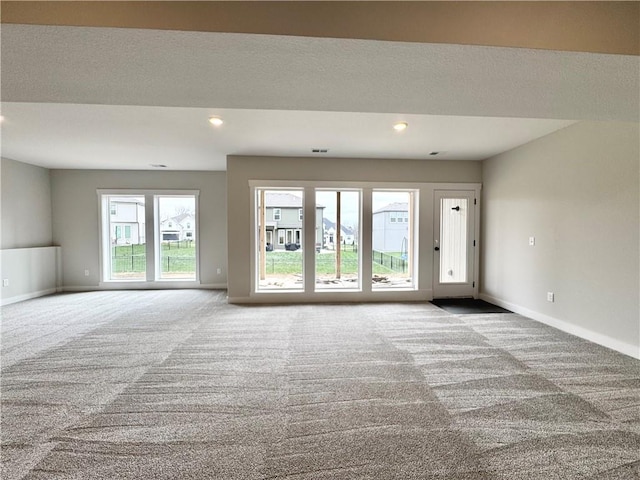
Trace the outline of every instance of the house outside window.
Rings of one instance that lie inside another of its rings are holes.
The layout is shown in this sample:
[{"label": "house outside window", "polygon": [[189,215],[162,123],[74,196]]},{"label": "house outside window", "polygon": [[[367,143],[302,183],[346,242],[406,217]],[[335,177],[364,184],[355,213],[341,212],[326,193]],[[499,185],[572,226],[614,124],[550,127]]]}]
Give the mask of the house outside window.
[{"label": "house outside window", "polygon": [[110,207],[110,215],[117,215],[117,205],[113,204],[111,204]]},{"label": "house outside window", "polygon": [[279,208],[274,208],[273,211],[273,219],[274,221],[278,221],[281,220],[281,209]]},{"label": "house outside window", "polygon": [[303,210],[301,207],[298,211],[298,217],[301,222],[303,219]]}]

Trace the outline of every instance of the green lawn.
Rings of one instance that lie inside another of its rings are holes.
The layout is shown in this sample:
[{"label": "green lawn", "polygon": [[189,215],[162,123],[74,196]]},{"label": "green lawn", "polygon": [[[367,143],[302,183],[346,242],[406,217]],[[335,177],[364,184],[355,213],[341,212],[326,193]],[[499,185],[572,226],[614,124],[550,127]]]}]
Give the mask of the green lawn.
[{"label": "green lawn", "polygon": [[[299,251],[276,251],[266,252],[266,274],[293,274],[302,272],[302,258],[303,252]],[[319,275],[335,274],[335,253],[321,253],[316,255],[316,273]],[[343,251],[341,257],[341,272],[344,274],[358,274],[358,252]],[[395,272],[388,267],[373,262],[373,274],[382,275]]]},{"label": "green lawn", "polygon": [[[161,256],[162,274],[173,273],[195,273],[195,246],[194,242],[162,242]],[[146,245],[128,245],[112,247],[112,265],[113,273],[138,273],[146,271]]]},{"label": "green lawn", "polygon": [[[175,242],[163,242],[161,254],[162,273],[195,273],[195,245],[192,241],[188,247],[184,242],[180,242],[180,246]],[[128,245],[112,247],[113,262],[112,260],[113,273],[137,273],[144,272],[146,268],[146,250],[145,245]],[[302,273],[302,251],[276,251],[266,252],[266,273],[280,275]],[[316,274],[321,275],[330,275],[335,273],[335,252],[329,253],[319,253],[316,257]],[[358,274],[358,252],[345,250],[341,255],[341,272],[346,275],[353,274]],[[391,269],[388,264],[383,265],[373,262],[373,274],[383,275],[393,273],[398,273],[396,269]],[[399,259],[399,253],[393,257]]]}]

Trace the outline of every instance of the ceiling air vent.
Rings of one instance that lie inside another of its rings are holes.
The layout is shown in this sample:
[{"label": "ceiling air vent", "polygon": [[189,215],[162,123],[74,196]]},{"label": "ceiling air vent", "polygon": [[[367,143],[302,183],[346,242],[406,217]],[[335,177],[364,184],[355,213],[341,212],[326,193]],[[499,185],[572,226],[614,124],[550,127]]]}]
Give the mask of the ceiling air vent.
[{"label": "ceiling air vent", "polygon": [[325,148],[313,148],[311,149],[312,153],[327,153],[329,150]]}]

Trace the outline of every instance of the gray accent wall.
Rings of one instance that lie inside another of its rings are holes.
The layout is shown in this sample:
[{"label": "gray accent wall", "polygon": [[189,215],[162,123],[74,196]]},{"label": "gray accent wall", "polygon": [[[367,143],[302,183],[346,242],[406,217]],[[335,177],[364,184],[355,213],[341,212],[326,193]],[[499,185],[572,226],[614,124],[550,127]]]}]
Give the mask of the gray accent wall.
[{"label": "gray accent wall", "polygon": [[[581,122],[483,162],[483,183],[481,289],[483,297],[572,333],[582,336],[640,358],[640,128],[637,123]],[[555,302],[547,302],[547,292],[554,292]],[[529,246],[529,239],[535,236],[535,246]]]},{"label": "gray accent wall", "polygon": [[52,218],[50,173],[48,169],[3,158],[0,160],[1,184],[1,249],[7,249],[52,246]]},{"label": "gray accent wall", "polygon": [[[100,212],[97,193],[97,189],[116,189],[199,190],[200,283],[204,286],[225,288],[227,279],[227,235],[226,172],[202,171],[112,171],[90,170],[51,170],[53,208],[53,235],[55,243],[62,246],[62,272],[64,288],[69,290],[98,289],[100,282],[100,266],[99,233]],[[89,270],[89,275],[85,277],[85,270]]]}]

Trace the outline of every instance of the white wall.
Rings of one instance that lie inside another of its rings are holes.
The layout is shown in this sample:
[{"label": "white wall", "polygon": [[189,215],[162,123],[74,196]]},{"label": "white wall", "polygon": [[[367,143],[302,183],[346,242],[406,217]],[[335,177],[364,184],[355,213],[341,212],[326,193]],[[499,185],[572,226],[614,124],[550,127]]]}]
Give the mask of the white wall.
[{"label": "white wall", "polygon": [[8,286],[3,286],[0,292],[0,304],[5,305],[57,292],[60,288],[60,269],[61,247],[32,247],[30,248],[6,249],[0,250],[1,277],[9,281]]},{"label": "white wall", "polygon": [[[200,191],[199,200],[200,281],[203,286],[219,288],[226,286],[227,268],[226,195],[226,176],[225,172],[120,171],[77,170],[52,170],[53,226],[54,241],[62,247],[62,279],[64,288],[70,290],[99,288],[100,279],[99,270],[100,255],[99,248],[99,210],[97,189],[180,189]],[[84,270],[89,270],[89,276],[84,275]],[[222,273],[217,273],[219,267]]]},{"label": "white wall", "polygon": [[3,305],[55,292],[59,286],[58,264],[60,256],[60,249],[52,246],[52,219],[50,173],[47,169],[3,158],[0,162],[1,187],[0,192],[0,228],[1,232],[0,271],[0,303]]},{"label": "white wall", "polygon": [[[487,299],[565,330],[640,358],[640,132],[638,123],[581,122],[483,162],[483,235],[481,265],[481,294]],[[547,292],[555,292],[555,303],[547,302]],[[529,236],[535,236],[535,247],[528,246]]]},{"label": "white wall", "polygon": [[[229,261],[228,294],[231,301],[243,302],[251,301],[251,261],[252,255],[250,243],[253,230],[250,215],[251,210],[250,181],[288,181],[373,182],[381,184],[385,182],[400,182],[410,185],[422,182],[479,183],[481,179],[481,162],[463,161],[449,161],[369,159],[295,158],[229,156],[227,160],[228,229]],[[433,242],[429,220],[433,214],[432,198],[420,197],[422,215],[420,245],[426,253],[420,256],[420,292],[393,292],[388,294],[397,300],[426,300],[431,292],[432,252],[429,242]],[[317,301],[321,298],[327,301],[334,301],[333,297],[324,294],[307,296],[297,295],[278,298],[276,294],[268,294],[273,301]],[[358,293],[351,297],[345,293],[340,293],[339,300],[372,300]],[[384,299],[381,294],[375,298]],[[257,301],[270,301],[263,298]]]},{"label": "white wall", "polygon": [[0,161],[1,183],[1,238],[0,249],[8,249],[47,246],[52,245],[52,220],[50,174],[48,169],[3,158]]}]

